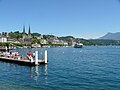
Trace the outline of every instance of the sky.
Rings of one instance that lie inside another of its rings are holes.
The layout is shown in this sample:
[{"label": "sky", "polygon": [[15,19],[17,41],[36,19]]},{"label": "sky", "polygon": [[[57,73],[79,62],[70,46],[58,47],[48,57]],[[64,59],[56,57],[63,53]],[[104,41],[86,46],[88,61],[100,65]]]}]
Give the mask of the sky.
[{"label": "sky", "polygon": [[0,0],[0,32],[11,32],[18,31],[22,32],[23,26],[24,24],[26,28],[26,32],[28,32],[28,28],[30,24],[31,28],[31,32],[33,33],[37,32],[43,34],[52,34],[58,36],[66,36],[70,35],[79,38],[85,38],[87,39],[98,38],[104,35],[109,32],[120,32],[120,0]]}]

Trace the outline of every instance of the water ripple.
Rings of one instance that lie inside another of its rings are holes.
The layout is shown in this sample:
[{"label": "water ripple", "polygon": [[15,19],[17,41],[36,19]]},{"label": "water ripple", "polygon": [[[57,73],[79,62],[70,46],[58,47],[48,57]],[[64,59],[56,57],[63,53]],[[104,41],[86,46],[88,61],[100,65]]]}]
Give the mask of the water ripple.
[{"label": "water ripple", "polygon": [[[0,90],[41,90],[74,90],[72,89],[79,90],[119,90],[120,88],[120,58],[120,51],[119,47],[114,47],[104,46],[98,47],[100,46],[95,47],[91,46],[85,47],[80,49],[79,47],[78,49],[71,47],[65,48],[49,48],[35,49],[31,49],[31,51],[39,50],[39,52],[44,50],[47,49],[48,51],[48,57],[49,61],[48,65],[42,65],[38,67],[34,67],[20,66],[19,65],[6,63],[0,62]],[[29,49],[25,50],[17,50],[20,52],[24,55],[25,55],[25,51],[29,51]]]}]

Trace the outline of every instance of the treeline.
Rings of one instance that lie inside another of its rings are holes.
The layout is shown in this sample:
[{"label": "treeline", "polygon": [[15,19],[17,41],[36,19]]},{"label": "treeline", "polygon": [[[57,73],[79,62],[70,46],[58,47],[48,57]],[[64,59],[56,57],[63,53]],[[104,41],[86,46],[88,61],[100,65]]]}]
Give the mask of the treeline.
[{"label": "treeline", "polygon": [[92,39],[88,41],[91,42],[95,44],[96,45],[107,45],[105,46],[110,45],[120,45],[120,40],[109,40],[105,39],[107,40],[103,39]]},{"label": "treeline", "polygon": [[0,46],[20,46],[21,47],[26,46],[26,44],[18,43],[14,43],[4,42],[0,42]]}]

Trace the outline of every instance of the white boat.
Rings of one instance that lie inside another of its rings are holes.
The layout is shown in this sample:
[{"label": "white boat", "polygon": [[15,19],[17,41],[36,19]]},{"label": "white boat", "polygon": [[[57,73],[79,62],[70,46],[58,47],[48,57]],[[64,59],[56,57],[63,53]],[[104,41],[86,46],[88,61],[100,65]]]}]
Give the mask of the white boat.
[{"label": "white boat", "polygon": [[83,46],[83,44],[81,43],[76,43],[74,46],[74,48],[82,48]]},{"label": "white boat", "polygon": [[32,44],[32,46],[30,47],[35,48],[40,48],[42,46],[39,44]]}]

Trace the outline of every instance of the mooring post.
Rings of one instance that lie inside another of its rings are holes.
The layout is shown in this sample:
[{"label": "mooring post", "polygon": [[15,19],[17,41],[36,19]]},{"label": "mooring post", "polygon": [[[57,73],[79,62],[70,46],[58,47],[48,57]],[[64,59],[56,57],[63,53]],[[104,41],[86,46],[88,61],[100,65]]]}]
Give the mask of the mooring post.
[{"label": "mooring post", "polygon": [[38,65],[38,51],[35,51],[35,65]]},{"label": "mooring post", "polygon": [[45,62],[46,65],[47,63],[47,50],[45,50],[44,56]]},{"label": "mooring post", "polygon": [[32,55],[30,58],[31,62],[34,62],[33,59]]},{"label": "mooring post", "polygon": [[8,51],[7,45],[5,48],[6,52]]}]

